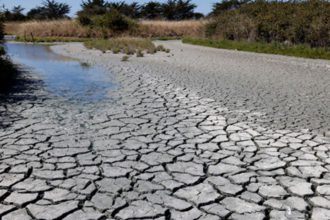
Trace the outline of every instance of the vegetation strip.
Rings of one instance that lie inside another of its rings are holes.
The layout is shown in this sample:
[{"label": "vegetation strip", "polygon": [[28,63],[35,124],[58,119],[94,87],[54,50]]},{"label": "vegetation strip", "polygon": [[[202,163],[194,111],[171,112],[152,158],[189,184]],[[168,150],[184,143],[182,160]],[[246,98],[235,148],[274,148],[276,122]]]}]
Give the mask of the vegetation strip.
[{"label": "vegetation strip", "polygon": [[278,43],[267,43],[253,42],[239,41],[221,40],[217,40],[197,38],[189,38],[187,37],[182,40],[183,43],[210,47],[215,48],[227,49],[234,50],[251,52],[271,54],[285,55],[290,56],[309,58],[318,59],[326,59],[330,60],[330,50],[323,48],[312,48],[306,45],[298,45],[290,46]]},{"label": "vegetation strip", "polygon": [[127,55],[132,55],[136,54],[138,58],[139,57],[143,57],[145,52],[146,53],[153,54],[159,51],[162,51],[168,53],[171,51],[165,48],[161,45],[157,46],[150,40],[152,39],[134,38],[123,37],[121,38],[116,38],[97,40],[93,40],[85,41],[84,44],[87,48],[92,49],[96,49],[100,50],[104,52],[109,51],[111,51],[116,54],[120,53],[124,53]]}]

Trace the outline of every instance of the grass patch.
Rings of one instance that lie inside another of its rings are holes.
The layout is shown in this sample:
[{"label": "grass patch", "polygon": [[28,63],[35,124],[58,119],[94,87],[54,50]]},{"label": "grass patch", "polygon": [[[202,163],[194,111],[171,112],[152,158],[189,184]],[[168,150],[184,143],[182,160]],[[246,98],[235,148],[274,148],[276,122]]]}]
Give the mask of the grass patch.
[{"label": "grass patch", "polygon": [[297,45],[291,46],[278,43],[266,43],[237,41],[223,40],[202,39],[198,38],[184,38],[181,42],[185,43],[210,47],[216,48],[227,49],[242,51],[255,52],[259,53],[274,54],[291,56],[298,57],[318,59],[325,59],[330,60],[330,49],[322,48],[312,48],[306,45]]},{"label": "grass patch", "polygon": [[165,36],[159,36],[161,37],[156,37],[152,39],[154,40],[165,41],[178,40],[182,40],[182,37],[179,37],[175,36],[177,37]]},{"label": "grass patch", "polygon": [[126,55],[122,57],[121,61],[124,62],[130,61],[129,60],[130,57],[127,55]]},{"label": "grass patch", "polygon": [[84,42],[90,39],[85,38],[69,37],[30,37],[32,36],[27,37],[21,36],[17,36],[15,40],[15,41],[22,42],[29,42],[42,43],[46,43],[63,42]]},{"label": "grass patch", "polygon": [[169,51],[162,46],[158,46],[156,47],[154,43],[149,39],[139,38],[135,38],[123,37],[121,38],[116,38],[97,40],[93,40],[85,41],[84,44],[88,49],[96,49],[100,50],[104,52],[109,51],[111,51],[115,54],[121,53],[125,53],[127,55],[132,55],[136,54],[140,57],[142,57],[144,53],[144,52],[152,54],[156,53],[158,51],[162,51],[167,52]]}]

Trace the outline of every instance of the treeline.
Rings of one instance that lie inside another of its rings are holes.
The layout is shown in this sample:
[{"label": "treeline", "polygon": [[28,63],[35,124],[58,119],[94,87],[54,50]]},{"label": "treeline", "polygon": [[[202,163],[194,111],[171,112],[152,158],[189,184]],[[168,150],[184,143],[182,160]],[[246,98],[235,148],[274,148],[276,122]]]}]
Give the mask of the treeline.
[{"label": "treeline", "polygon": [[212,14],[213,20],[207,26],[207,36],[218,39],[241,40],[265,42],[278,42],[288,44],[307,44],[313,47],[330,47],[330,2],[326,0],[306,0],[298,1],[294,0],[286,1],[271,1],[259,0],[255,1],[243,0],[226,0],[214,5]]},{"label": "treeline", "polygon": [[107,31],[118,32],[129,31],[129,33],[134,34],[141,31],[137,22],[135,21],[138,19],[145,19],[149,20],[153,19],[162,20],[177,20],[198,19],[204,16],[202,14],[193,12],[197,5],[192,4],[190,0],[169,0],[165,3],[161,3],[153,1],[144,4],[140,4],[136,2],[129,4],[125,3],[124,1],[115,3],[116,2],[108,2],[104,0],[88,0],[82,2],[82,10],[77,13],[80,24],[100,29],[104,32],[104,36],[109,35]]},{"label": "treeline", "polygon": [[16,21],[37,20],[52,20],[68,18],[68,13],[70,12],[70,8],[69,4],[56,2],[55,0],[44,0],[41,5],[34,8],[33,8],[25,14],[24,12],[24,8],[20,6],[16,6],[11,9],[4,8],[2,11],[5,21]]},{"label": "treeline", "polygon": [[[79,18],[84,17],[104,14],[115,11],[123,15],[132,19],[147,19],[149,20],[154,19],[177,20],[196,19],[203,18],[203,14],[194,12],[196,5],[191,3],[191,0],[169,0],[164,3],[153,1],[143,4],[135,2],[129,4],[124,1],[118,2],[108,2],[104,0],[89,0],[83,1],[81,5],[82,9],[78,14]],[[15,21],[38,20],[46,20],[44,19],[53,20],[67,18],[70,11],[70,6],[65,3],[61,3],[54,0],[45,0],[42,5],[32,9],[25,14],[24,12],[24,8],[20,6],[16,6],[11,9],[4,8],[4,17],[6,21]]]},{"label": "treeline", "polygon": [[129,4],[124,1],[118,2],[108,2],[104,0],[88,0],[82,2],[82,10],[78,14],[79,16],[86,15],[84,16],[97,15],[104,14],[115,10],[120,13],[130,18],[135,19],[158,19],[175,20],[198,19],[204,16],[203,14],[194,12],[196,5],[191,3],[191,0],[169,0],[165,3],[161,3],[156,1],[151,1],[144,4],[140,4],[136,2]]}]

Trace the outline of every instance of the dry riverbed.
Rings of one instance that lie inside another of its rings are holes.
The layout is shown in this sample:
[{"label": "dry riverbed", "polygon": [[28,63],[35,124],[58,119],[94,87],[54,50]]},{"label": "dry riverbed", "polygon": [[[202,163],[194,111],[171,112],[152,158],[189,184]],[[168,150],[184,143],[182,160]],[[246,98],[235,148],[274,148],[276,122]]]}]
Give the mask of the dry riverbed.
[{"label": "dry riverbed", "polygon": [[[133,57],[127,62],[121,62],[122,56],[88,49],[77,43],[54,46],[53,50],[60,54],[77,58],[89,64],[104,66],[118,86],[109,92],[110,99],[81,105],[51,96],[40,85],[26,90],[29,98],[7,103],[0,107],[0,113],[5,126],[0,127],[1,162],[0,167],[0,213],[2,220],[23,219],[179,219],[315,219],[330,219],[330,172],[329,159],[330,140],[319,133],[328,129],[329,105],[325,97],[329,92],[329,62],[317,61],[210,49],[181,44],[175,41],[162,44],[171,49],[171,54],[162,53],[142,58]],[[309,110],[305,102],[308,97],[314,108]],[[321,117],[310,118],[314,111],[320,112]],[[24,97],[23,93],[16,96]]]}]

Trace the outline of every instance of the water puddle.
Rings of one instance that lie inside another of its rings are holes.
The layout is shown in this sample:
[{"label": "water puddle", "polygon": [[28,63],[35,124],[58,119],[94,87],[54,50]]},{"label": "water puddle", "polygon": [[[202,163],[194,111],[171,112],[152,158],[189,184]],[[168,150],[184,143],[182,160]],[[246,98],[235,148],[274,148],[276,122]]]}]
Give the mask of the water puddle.
[{"label": "water puddle", "polygon": [[113,89],[114,85],[111,81],[109,74],[101,67],[87,65],[76,60],[59,55],[51,51],[50,47],[46,45],[30,44],[6,43],[7,52],[15,63],[19,63],[32,69],[32,72],[38,74],[45,85],[47,90],[56,96],[64,97],[71,101],[88,102],[97,102],[102,100],[108,98],[108,93],[110,89]]}]

